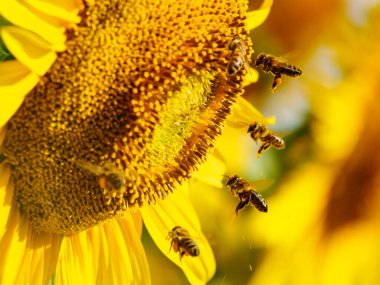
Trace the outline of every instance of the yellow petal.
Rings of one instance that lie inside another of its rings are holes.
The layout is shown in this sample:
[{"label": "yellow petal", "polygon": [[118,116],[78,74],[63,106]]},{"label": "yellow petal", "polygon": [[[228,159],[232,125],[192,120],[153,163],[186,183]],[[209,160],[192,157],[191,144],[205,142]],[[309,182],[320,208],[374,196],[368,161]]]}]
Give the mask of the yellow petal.
[{"label": "yellow petal", "polygon": [[35,34],[24,29],[12,26],[0,28],[0,34],[9,51],[11,52],[14,57],[31,70],[40,76],[44,75],[54,62],[56,58],[56,54],[49,47],[49,43],[43,40]]},{"label": "yellow petal", "polygon": [[[29,4],[29,5],[37,10],[50,16],[58,18],[63,21],[67,22],[68,26],[72,23],[77,23],[80,21],[80,17],[77,15],[79,11],[79,7],[72,2],[68,1],[55,1],[32,0],[24,0],[24,2]],[[63,2],[69,2],[66,4]]]},{"label": "yellow petal", "polygon": [[23,65],[14,59],[13,61],[0,62],[0,106],[2,106],[0,114],[0,127],[4,126],[12,115],[15,113],[23,101],[26,94],[38,83],[39,77],[33,73]]},{"label": "yellow petal", "polygon": [[274,117],[266,118],[253,106],[246,100],[242,97],[239,97],[232,111],[232,115],[228,118],[227,123],[228,126],[236,128],[248,128],[248,126],[254,122],[258,122],[264,124],[273,124],[275,121]]},{"label": "yellow petal", "polygon": [[62,245],[56,274],[57,284],[150,284],[149,270],[144,251],[138,233],[135,231],[133,219],[130,216],[122,219],[114,219],[103,225],[96,226],[86,231],[70,236],[64,238]]},{"label": "yellow petal", "polygon": [[20,224],[21,221],[18,209],[16,207],[12,198],[13,186],[9,179],[10,175],[9,167],[5,164],[0,167],[0,188],[2,203],[0,206],[1,215],[0,242],[0,251],[2,254],[0,261],[0,284],[16,284],[17,277],[23,261],[24,253],[26,249],[26,242],[27,224],[25,223]]},{"label": "yellow petal", "polygon": [[26,237],[26,247],[22,264],[21,264],[16,284],[47,284],[50,279],[51,279],[56,266],[59,252],[61,239],[62,239],[61,235],[56,235],[45,233],[37,233],[33,232],[31,226],[28,226],[28,231]]},{"label": "yellow petal", "polygon": [[[129,253],[127,247],[127,245],[124,239],[123,234],[118,224],[113,221],[104,225],[103,237],[104,239],[104,246],[103,250],[108,250],[109,262],[108,271],[107,273],[100,282],[102,284],[106,284],[108,280],[112,284],[131,284],[133,281],[133,274],[131,261],[129,257]],[[133,248],[131,245],[131,249],[133,252]],[[134,230],[129,228],[128,230]]]},{"label": "yellow petal", "polygon": [[[211,247],[202,232],[198,218],[187,195],[184,193],[183,189],[177,189],[175,193],[171,194],[164,200],[158,201],[156,205],[143,207],[141,210],[144,222],[152,238],[161,251],[173,262],[183,270],[188,279],[191,284],[205,284],[213,275],[215,271],[215,261]],[[181,262],[178,254],[171,249],[169,253],[170,242],[167,238],[168,232],[176,226],[180,226],[189,231],[190,236],[199,245],[200,254],[198,257],[184,256]]]},{"label": "yellow petal", "polygon": [[[43,238],[47,241],[43,244],[47,244],[44,248],[44,265],[43,263],[44,269],[43,280],[42,284],[47,284],[48,281],[52,279],[52,275],[55,272],[58,260],[61,244],[62,240],[62,236],[61,235],[57,235],[51,234],[52,235],[47,235]],[[37,238],[41,240],[41,237]]]},{"label": "yellow petal", "polygon": [[247,74],[244,79],[243,86],[247,86],[256,82],[257,82],[258,78],[259,78],[259,74],[257,70],[251,67],[250,66]]},{"label": "yellow petal", "polygon": [[268,17],[271,7],[273,3],[273,0],[264,0],[264,1],[258,10],[251,11],[247,12],[247,29],[250,31],[261,25],[266,19]]},{"label": "yellow petal", "polygon": [[[133,225],[136,230],[136,231],[140,237],[141,238],[142,233],[143,223],[140,211],[135,213],[131,213],[133,224]],[[1,139],[1,136],[0,138]],[[1,140],[0,141],[1,143]]]},{"label": "yellow petal", "polygon": [[[50,2],[54,2],[54,4],[61,7],[67,11],[71,12],[75,10],[81,11],[84,7],[83,1],[81,0],[67,0],[63,1],[59,0],[49,0]],[[93,1],[86,1],[86,3],[89,7],[90,5],[90,3],[88,3]]]},{"label": "yellow petal", "polygon": [[202,182],[218,188],[222,188],[223,187],[222,180],[223,176],[221,176],[225,173],[226,169],[226,168],[223,162],[212,155],[210,155],[207,159],[205,163],[204,163],[199,167],[198,171],[194,173],[193,177]]},{"label": "yellow petal", "polygon": [[0,261],[0,284],[46,284],[50,280],[56,265],[57,261],[60,244],[60,236],[42,233],[41,234],[33,233],[30,225],[26,219],[20,217],[19,211],[13,199],[13,186],[10,180],[10,175],[9,166],[5,164],[0,167],[0,251],[2,254]]},{"label": "yellow petal", "polygon": [[143,246],[140,240],[141,233],[141,229],[134,230],[137,221],[138,226],[142,227],[142,222],[141,215],[137,214],[138,219],[135,217],[133,218],[129,216],[117,220],[124,236],[125,243],[127,246],[130,261],[132,269],[134,284],[149,284],[151,283],[149,271],[149,267]]},{"label": "yellow petal", "polygon": [[57,26],[53,23],[49,22],[48,17],[42,15],[32,8],[26,6],[17,1],[2,1],[0,5],[0,14],[6,19],[12,23],[18,26],[34,32],[38,32],[38,34],[47,41],[55,45],[62,45],[65,41],[66,38],[64,34],[65,30],[64,27]]},{"label": "yellow petal", "polygon": [[0,249],[2,253],[2,257],[0,263],[0,272],[2,273],[1,280],[1,284],[21,284],[17,282],[19,273],[23,263],[24,257],[24,253],[26,250],[26,235],[27,229],[25,223],[21,225],[19,224],[20,218],[18,214],[18,210],[16,210],[11,212],[8,221],[12,224],[8,226],[8,227],[0,242]]},{"label": "yellow petal", "polygon": [[90,284],[95,284],[96,271],[97,267],[93,267],[93,258],[94,260],[93,252],[96,252],[96,248],[99,244],[94,244],[89,240],[85,231],[74,235],[68,236],[63,238],[56,270],[56,278],[57,284],[77,284],[85,280]]},{"label": "yellow petal", "polygon": [[[5,138],[6,132],[7,132],[7,128],[4,126],[5,127],[0,127],[0,148]],[[0,174],[1,176],[1,171]]]},{"label": "yellow petal", "polygon": [[10,175],[11,175],[9,166],[5,164],[1,164],[3,165],[0,165],[0,218],[0,243],[6,231],[7,221],[8,223],[8,217],[10,216],[12,203],[13,195],[12,189],[10,183]]},{"label": "yellow petal", "polygon": [[59,257],[56,272],[56,280],[57,284],[77,284],[85,282],[89,284],[96,284],[95,280],[96,280],[98,270],[99,254],[99,250],[103,245],[99,238],[101,230],[98,226],[86,231],[73,235],[64,237],[62,243]]}]

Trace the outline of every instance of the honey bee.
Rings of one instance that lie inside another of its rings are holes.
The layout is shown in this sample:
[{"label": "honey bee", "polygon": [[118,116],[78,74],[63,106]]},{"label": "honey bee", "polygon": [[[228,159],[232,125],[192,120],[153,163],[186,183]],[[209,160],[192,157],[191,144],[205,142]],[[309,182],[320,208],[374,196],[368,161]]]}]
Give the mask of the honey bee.
[{"label": "honey bee", "polygon": [[124,188],[126,181],[125,174],[114,165],[109,163],[102,166],[90,163],[89,162],[81,160],[76,161],[76,165],[82,169],[94,174],[98,177],[98,181],[99,185],[105,192],[105,194],[109,194],[114,197],[118,195],[123,193]]},{"label": "honey bee", "polygon": [[296,77],[302,75],[302,71],[294,65],[291,65],[284,61],[270,54],[260,53],[257,57],[255,61],[254,65],[257,66],[263,65],[262,70],[267,73],[270,72],[275,75],[274,80],[272,86],[273,91],[281,82],[281,76],[284,75],[291,77]]},{"label": "honey bee", "polygon": [[262,212],[268,212],[268,207],[263,197],[259,193],[252,189],[252,185],[247,181],[243,179],[236,175],[232,176],[233,177],[225,176],[229,179],[225,185],[230,187],[232,194],[240,199],[240,201],[235,210],[236,215],[238,215],[238,211],[243,208],[247,205],[250,204],[258,210]]},{"label": "honey bee", "polygon": [[175,226],[171,231],[169,231],[167,239],[171,238],[171,242],[170,249],[173,248],[174,252],[179,252],[180,260],[181,260],[184,255],[188,256],[192,256],[194,257],[199,256],[200,253],[199,248],[195,241],[190,237],[188,231],[183,228],[179,226]]},{"label": "honey bee", "polygon": [[255,122],[248,127],[248,132],[253,140],[256,142],[260,141],[261,145],[259,149],[256,154],[257,156],[258,157],[271,146],[277,149],[284,149],[285,147],[285,143],[283,139],[279,137],[274,135],[270,130],[269,131],[265,125],[266,124],[262,124]]},{"label": "honey bee", "polygon": [[231,56],[227,66],[227,75],[229,76],[234,75],[240,71],[244,65],[245,65],[247,69],[249,68],[249,64],[247,58],[247,53],[245,44],[242,38],[236,37],[235,36],[229,44],[228,48],[231,52]]}]

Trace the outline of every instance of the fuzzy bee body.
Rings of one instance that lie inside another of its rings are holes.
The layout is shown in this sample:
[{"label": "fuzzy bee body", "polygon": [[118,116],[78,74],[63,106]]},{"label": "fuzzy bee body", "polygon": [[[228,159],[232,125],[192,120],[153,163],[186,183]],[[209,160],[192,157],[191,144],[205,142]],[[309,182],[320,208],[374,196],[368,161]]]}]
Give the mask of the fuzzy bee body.
[{"label": "fuzzy bee body", "polygon": [[254,123],[248,127],[248,132],[253,140],[256,142],[261,142],[260,148],[257,152],[257,156],[259,156],[265,151],[272,146],[273,147],[277,149],[284,149],[285,147],[285,143],[283,139],[277,136],[276,136],[269,130],[267,128],[264,124]]},{"label": "fuzzy bee body", "polygon": [[106,189],[111,193],[120,192],[123,188],[125,185],[125,178],[123,174],[119,172],[113,172],[109,173],[105,172],[105,173],[99,176],[99,183],[102,188]]},{"label": "fuzzy bee body", "polygon": [[296,77],[302,75],[302,71],[297,67],[286,62],[270,54],[260,53],[257,57],[254,66],[258,66],[262,65],[263,72],[271,72],[275,77],[272,86],[273,91],[281,82],[281,76],[284,75],[291,77]]},{"label": "fuzzy bee body", "polygon": [[243,179],[236,175],[230,177],[225,186],[229,186],[233,195],[239,198],[240,201],[235,210],[236,216],[239,210],[243,208],[249,204],[254,207],[258,210],[262,212],[268,212],[268,207],[263,197],[259,193],[252,189],[252,185],[247,181]]},{"label": "fuzzy bee body", "polygon": [[76,165],[80,168],[88,172],[97,176],[99,185],[103,189],[103,193],[107,199],[107,203],[111,203],[111,197],[122,196],[125,190],[125,186],[126,180],[125,174],[115,166],[108,163],[102,166],[98,165],[82,160],[76,161]]},{"label": "fuzzy bee body", "polygon": [[227,69],[227,74],[229,75],[233,75],[239,72],[242,68],[244,64],[244,62],[241,56],[237,54],[232,56],[231,57],[228,64]]},{"label": "fuzzy bee body", "polygon": [[243,67],[244,65],[248,68],[249,68],[249,64],[247,58],[247,53],[245,44],[243,40],[244,39],[242,39],[238,37],[234,37],[229,44],[228,48],[231,52],[231,56],[227,66],[227,75],[230,76],[237,74]]},{"label": "fuzzy bee body", "polygon": [[195,241],[191,238],[187,230],[179,226],[175,226],[170,232],[169,230],[168,238],[171,238],[171,244],[170,248],[172,248],[175,252],[179,252],[180,260],[181,260],[184,255],[188,256],[192,256],[194,257],[199,256],[200,253],[199,248]]}]

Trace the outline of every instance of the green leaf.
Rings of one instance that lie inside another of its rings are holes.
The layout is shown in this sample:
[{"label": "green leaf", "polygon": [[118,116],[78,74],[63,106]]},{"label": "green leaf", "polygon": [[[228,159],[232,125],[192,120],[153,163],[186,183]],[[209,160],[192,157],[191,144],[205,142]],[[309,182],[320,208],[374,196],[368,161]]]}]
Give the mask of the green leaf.
[{"label": "green leaf", "polygon": [[[0,39],[0,62],[3,61],[14,59],[13,55],[9,52],[1,38]],[[4,18],[0,15],[0,28],[3,26],[8,26],[12,24],[9,22]]]},{"label": "green leaf", "polygon": [[9,52],[1,38],[0,39],[0,61],[4,61],[14,59],[13,55]]},{"label": "green leaf", "polygon": [[3,26],[8,26],[12,24],[9,22],[4,18],[0,15],[0,27]]}]

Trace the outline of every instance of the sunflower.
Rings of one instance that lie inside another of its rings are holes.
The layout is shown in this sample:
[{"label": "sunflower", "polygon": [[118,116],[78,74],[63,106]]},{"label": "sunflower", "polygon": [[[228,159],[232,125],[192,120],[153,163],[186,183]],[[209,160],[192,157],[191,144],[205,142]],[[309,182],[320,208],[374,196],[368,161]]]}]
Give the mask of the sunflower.
[{"label": "sunflower", "polygon": [[[3,255],[0,264],[0,284],[46,284],[51,281],[61,284],[75,284],[84,281],[89,284],[150,284],[149,268],[141,241],[142,221],[159,248],[182,269],[191,283],[206,283],[215,272],[215,261],[209,244],[202,233],[200,223],[188,197],[188,179],[193,176],[213,148],[215,138],[221,134],[224,122],[243,90],[246,68],[227,75],[227,67],[234,52],[227,47],[234,37],[244,41],[246,57],[253,52],[247,29],[259,25],[268,14],[271,1],[264,1],[260,10],[248,13],[245,1],[224,0],[220,1],[122,1],[118,0],[98,1],[6,1],[0,4],[1,25],[0,100],[0,197],[1,224],[0,245]],[[168,248],[167,233],[176,225],[186,228],[191,236],[195,237],[201,253],[198,257],[187,257],[180,260],[178,254]]]}]

